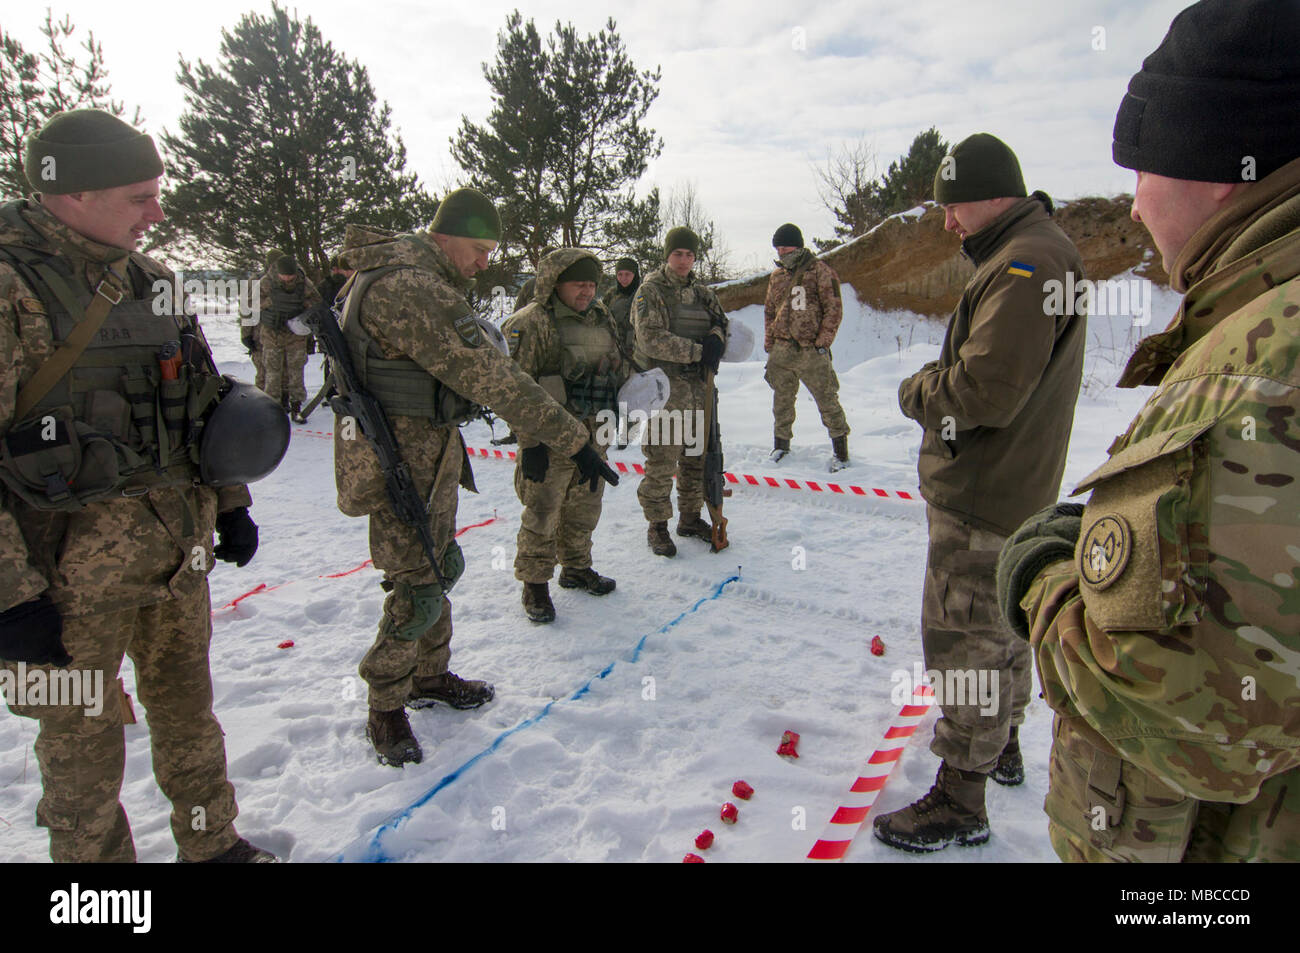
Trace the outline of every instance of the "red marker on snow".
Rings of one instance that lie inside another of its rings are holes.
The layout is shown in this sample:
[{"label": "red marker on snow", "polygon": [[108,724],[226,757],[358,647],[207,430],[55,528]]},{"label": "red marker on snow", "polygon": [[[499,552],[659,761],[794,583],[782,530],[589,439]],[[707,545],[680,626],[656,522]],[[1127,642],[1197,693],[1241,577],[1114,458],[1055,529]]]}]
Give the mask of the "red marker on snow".
[{"label": "red marker on snow", "polygon": [[743,800],[748,800],[752,797],[754,790],[748,783],[743,780],[738,780],[733,784],[732,791],[734,796]]},{"label": "red marker on snow", "polygon": [[720,813],[720,818],[724,823],[733,824],[737,823],[738,817],[738,809],[734,803],[726,802],[722,807]]},{"label": "red marker on snow", "polygon": [[294,647],[294,642],[290,639],[279,644],[277,648],[284,649]]},{"label": "red marker on snow", "polygon": [[883,656],[885,649],[884,643],[879,636],[873,636],[870,643],[870,650],[873,655],[879,656]]},{"label": "red marker on snow", "polygon": [[700,856],[693,853],[689,853],[684,856],[682,863],[705,863],[705,860]]},{"label": "red marker on snow", "polygon": [[796,747],[800,737],[798,733],[788,730],[783,733],[781,742],[777,750],[778,755],[788,756],[796,758],[799,757]]},{"label": "red marker on snow", "polygon": [[695,846],[699,849],[703,850],[709,848],[712,844],[714,840],[714,835],[712,831],[706,829],[695,838]]}]

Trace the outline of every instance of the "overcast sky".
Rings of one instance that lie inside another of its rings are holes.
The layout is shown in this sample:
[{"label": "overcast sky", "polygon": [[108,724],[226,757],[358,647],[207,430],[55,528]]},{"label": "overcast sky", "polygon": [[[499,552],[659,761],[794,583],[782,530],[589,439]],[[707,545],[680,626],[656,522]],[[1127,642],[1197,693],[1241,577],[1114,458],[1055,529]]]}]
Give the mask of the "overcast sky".
[{"label": "overcast sky", "polygon": [[[313,0],[288,5],[302,18],[311,17],[336,49],[367,66],[378,98],[388,102],[415,171],[435,190],[455,181],[459,173],[447,146],[463,114],[481,122],[491,107],[481,64],[495,57],[496,35],[516,7],[546,34],[559,19],[594,33],[612,16],[637,68],[662,68],[660,95],[646,118],[666,144],[637,189],[692,182],[739,266],[767,267],[773,230],[787,220],[800,225],[807,240],[831,235],[833,220],[818,198],[814,167],[834,148],[867,136],[882,170],[932,124],[950,143],[982,130],[1003,138],[1018,153],[1028,186],[1062,198],[1133,191],[1133,175],[1110,162],[1114,115],[1129,79],[1188,0],[886,0],[688,0],[577,2],[470,0],[454,3],[387,0]],[[214,0],[195,5],[160,0],[68,0],[52,7],[102,42],[114,96],[142,109],[147,131],[176,130],[184,99],[175,79],[178,56],[217,64],[221,28],[231,28],[246,11],[269,13],[271,4]],[[16,17],[10,4],[4,27],[31,48],[38,46],[43,7],[31,3]]]}]

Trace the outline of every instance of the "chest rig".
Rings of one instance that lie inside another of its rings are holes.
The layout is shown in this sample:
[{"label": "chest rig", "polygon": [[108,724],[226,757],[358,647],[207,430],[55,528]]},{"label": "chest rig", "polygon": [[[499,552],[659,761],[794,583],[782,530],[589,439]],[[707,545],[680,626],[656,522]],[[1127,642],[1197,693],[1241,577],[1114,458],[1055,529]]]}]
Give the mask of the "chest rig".
[{"label": "chest rig", "polygon": [[581,419],[615,408],[621,380],[621,358],[616,339],[606,321],[587,322],[574,315],[565,315],[554,318],[561,347],[561,376],[564,380],[566,399],[570,410]]}]

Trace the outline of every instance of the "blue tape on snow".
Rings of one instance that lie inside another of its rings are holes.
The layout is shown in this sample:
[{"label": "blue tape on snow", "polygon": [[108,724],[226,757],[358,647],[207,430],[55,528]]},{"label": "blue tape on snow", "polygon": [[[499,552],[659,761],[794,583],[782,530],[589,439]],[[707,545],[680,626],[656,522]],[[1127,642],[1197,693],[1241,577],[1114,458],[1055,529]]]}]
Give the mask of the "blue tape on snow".
[{"label": "blue tape on snow", "polygon": [[[495,752],[507,738],[536,724],[547,716],[555,705],[562,701],[575,701],[587,694],[596,681],[604,679],[614,670],[619,660],[615,660],[587,681],[568,697],[549,701],[540,711],[501,733],[485,748],[439,780],[435,785],[409,805],[395,813],[368,837],[354,841],[334,858],[334,862],[361,862],[384,863],[396,860],[384,850],[383,839],[439,793],[459,779],[478,762]],[[700,598],[689,608],[653,632],[643,635],[625,660],[631,663],[637,663],[649,636],[666,633],[707,602],[718,599],[728,585],[740,579],[740,575],[732,575],[716,585],[709,595]]]}]

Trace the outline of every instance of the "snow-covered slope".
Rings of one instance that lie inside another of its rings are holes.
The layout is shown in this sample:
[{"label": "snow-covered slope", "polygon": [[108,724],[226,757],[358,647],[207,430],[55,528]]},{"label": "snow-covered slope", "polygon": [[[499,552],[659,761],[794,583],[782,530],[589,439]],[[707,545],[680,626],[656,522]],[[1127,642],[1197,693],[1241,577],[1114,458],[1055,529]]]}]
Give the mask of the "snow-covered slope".
[{"label": "snow-covered slope", "polygon": [[[411,714],[426,760],[401,771],[378,765],[364,736],[365,690],[355,667],[373,639],[383,593],[371,568],[335,577],[368,559],[366,524],[335,509],[331,442],[332,416],[318,409],[274,475],[252,488],[262,547],[248,568],[219,564],[211,578],[215,614],[211,664],[243,834],[296,862],[376,855],[405,860],[680,860],[703,827],[718,834],[708,861],[799,860],[808,851],[898,707],[890,698],[897,676],[920,661],[919,614],[926,541],[923,506],[903,501],[740,487],[726,504],[732,547],[716,555],[698,540],[682,540],[674,561],[650,554],[632,476],[608,491],[595,542],[595,568],[618,579],[618,590],[601,600],[553,586],[558,622],[536,627],[524,619],[512,566],[520,507],[512,488],[513,465],[488,459],[475,463],[480,494],[462,494],[460,515],[461,539],[470,568],[455,590],[454,671],[496,683],[496,702],[473,713],[434,709]],[[832,479],[866,487],[913,490],[920,433],[895,407],[898,381],[938,353],[943,324],[861,308],[846,285],[846,317],[835,351],[854,465]],[[777,469],[765,462],[771,443],[771,394],[757,361],[725,366],[719,378],[727,467],[733,472],[824,480],[830,445],[810,397],[801,394],[792,455]],[[1158,295],[1152,325],[1135,331],[1129,318],[1094,319],[1065,487],[1099,463],[1144,396],[1106,389],[1139,334],[1164,326],[1176,299]],[[943,852],[931,861],[1052,860],[1042,806],[1051,714],[1036,700],[1022,732],[1029,781],[1015,790],[989,785],[992,840],[984,847]],[[42,861],[47,851],[45,832],[32,823],[41,785],[31,747],[37,724],[10,716],[1,718],[0,858]],[[152,778],[147,725],[128,726],[127,775],[122,794],[142,861],[165,861],[174,856],[166,803]],[[923,722],[874,811],[894,810],[929,789],[938,761],[927,751],[933,716]],[[209,319],[206,326],[224,370],[252,379],[233,320]],[[718,810],[739,777],[757,789],[734,828],[719,823]],[[851,861],[916,861],[879,844],[864,830],[848,855]],[[785,729],[801,734],[797,761],[774,753]],[[465,429],[470,446],[487,447],[488,429],[479,422]],[[761,308],[735,315],[761,332]],[[398,816],[406,819],[376,841],[371,832]],[[318,356],[308,370],[309,392],[321,380]],[[260,584],[277,587],[220,608]],[[636,447],[612,456],[630,463],[643,459]],[[868,651],[873,635],[888,647],[882,658]]]}]

